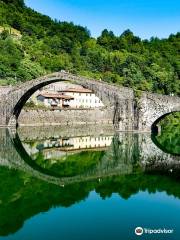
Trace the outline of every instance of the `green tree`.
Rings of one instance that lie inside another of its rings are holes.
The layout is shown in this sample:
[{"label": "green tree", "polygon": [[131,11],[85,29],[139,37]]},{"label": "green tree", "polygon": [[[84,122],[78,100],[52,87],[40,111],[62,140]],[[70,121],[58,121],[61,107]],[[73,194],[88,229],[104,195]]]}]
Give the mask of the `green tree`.
[{"label": "green tree", "polygon": [[[151,38],[150,40],[142,40],[136,36],[129,30],[124,31],[120,36],[116,36],[113,32],[106,29],[102,31],[102,34],[96,39],[91,37],[88,29],[81,26],[78,26],[73,23],[61,22],[57,20],[53,20],[49,17],[41,14],[25,6],[22,0],[5,0],[0,2],[0,74],[1,82],[15,82],[29,80],[44,73],[49,72],[58,71],[62,69],[66,69],[75,73],[84,74],[99,79],[131,87],[138,90],[146,90],[166,94],[180,95],[180,63],[179,59],[180,43],[180,33],[172,34],[166,39]],[[3,31],[5,29],[11,29],[12,31],[8,33]]]}]

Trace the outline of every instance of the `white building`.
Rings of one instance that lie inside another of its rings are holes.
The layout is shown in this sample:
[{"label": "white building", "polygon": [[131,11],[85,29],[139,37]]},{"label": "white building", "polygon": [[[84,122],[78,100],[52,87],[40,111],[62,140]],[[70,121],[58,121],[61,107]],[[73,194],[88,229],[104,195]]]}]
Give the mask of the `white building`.
[{"label": "white building", "polygon": [[54,92],[55,91],[39,91],[34,100],[34,97],[31,98],[36,105],[40,103],[47,107],[71,108],[73,109],[81,108],[97,108],[102,107],[104,106],[102,102],[91,90],[81,87],[72,87],[63,90]]},{"label": "white building", "polygon": [[80,87],[82,88],[69,88],[65,90],[61,91],[62,96],[63,95],[71,96],[74,98],[72,99],[71,100],[69,106],[72,108],[97,108],[102,107],[104,106],[102,102],[91,90],[84,88]]}]

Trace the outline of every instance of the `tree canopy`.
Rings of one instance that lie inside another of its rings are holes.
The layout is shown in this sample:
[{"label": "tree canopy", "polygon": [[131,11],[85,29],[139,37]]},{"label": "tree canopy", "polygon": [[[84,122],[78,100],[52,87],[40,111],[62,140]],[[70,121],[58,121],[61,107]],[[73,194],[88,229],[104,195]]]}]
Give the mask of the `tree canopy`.
[{"label": "tree canopy", "polygon": [[84,27],[75,25],[74,23],[62,22],[57,20],[53,20],[49,17],[39,13],[25,6],[23,0],[0,0],[0,83],[10,84],[14,84],[35,78],[44,74],[64,69],[71,72],[118,84],[140,90],[150,91],[165,94],[169,94],[180,95],[180,61],[179,57],[180,47],[180,33],[172,34],[166,39],[160,39],[152,37],[150,40],[143,40],[133,34],[129,29],[123,32],[120,36],[116,36],[112,31],[103,30],[101,35],[96,39],[91,37],[89,30]]}]

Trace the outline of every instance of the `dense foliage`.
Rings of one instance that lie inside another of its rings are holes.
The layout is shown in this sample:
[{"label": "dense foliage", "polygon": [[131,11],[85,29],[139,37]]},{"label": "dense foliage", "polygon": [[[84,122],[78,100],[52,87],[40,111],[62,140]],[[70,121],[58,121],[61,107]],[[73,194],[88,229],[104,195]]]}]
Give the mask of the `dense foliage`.
[{"label": "dense foliage", "polygon": [[[44,74],[64,69],[71,72],[92,77],[119,84],[136,89],[156,92],[164,94],[175,94],[180,95],[180,62],[179,58],[180,44],[180,32],[174,35],[170,35],[168,39],[151,38],[150,40],[142,40],[134,35],[130,30],[127,30],[119,36],[115,36],[112,31],[104,30],[101,35],[96,39],[92,38],[88,30],[83,27],[74,25],[73,23],[61,22],[54,20],[35,11],[25,6],[23,0],[0,0],[0,24],[1,28],[0,43],[0,82],[6,84],[11,84],[32,79]],[[12,34],[12,30],[17,31],[17,34]]]}]

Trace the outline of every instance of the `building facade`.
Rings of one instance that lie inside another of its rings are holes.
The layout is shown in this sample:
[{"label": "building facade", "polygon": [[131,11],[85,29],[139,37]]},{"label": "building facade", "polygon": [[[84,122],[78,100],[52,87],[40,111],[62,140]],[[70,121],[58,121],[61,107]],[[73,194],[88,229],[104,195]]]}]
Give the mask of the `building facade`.
[{"label": "building facade", "polygon": [[84,88],[69,88],[67,89],[62,91],[61,94],[64,95],[68,96],[72,96],[73,98],[70,102],[70,107],[73,108],[97,108],[102,107],[104,106],[102,102],[91,90]]},{"label": "building facade", "polygon": [[63,90],[57,91],[49,91],[51,90],[45,91],[43,90],[38,92],[34,101],[36,105],[40,104],[40,103],[47,107],[71,108],[74,109],[80,109],[87,108],[85,109],[94,108],[99,108],[104,106],[102,102],[91,90],[81,87],[72,87]]}]

